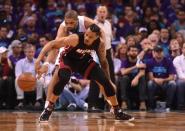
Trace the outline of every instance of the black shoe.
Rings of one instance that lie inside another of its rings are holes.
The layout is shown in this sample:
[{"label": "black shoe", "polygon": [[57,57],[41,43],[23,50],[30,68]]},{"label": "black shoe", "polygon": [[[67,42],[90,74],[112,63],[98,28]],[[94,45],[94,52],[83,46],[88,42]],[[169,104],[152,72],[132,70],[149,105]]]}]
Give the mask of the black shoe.
[{"label": "black shoe", "polygon": [[44,109],[44,110],[41,114],[39,118],[39,121],[40,123],[44,122],[48,122],[49,119],[53,110],[54,110],[54,105],[49,105],[48,107]]},{"label": "black shoe", "polygon": [[25,109],[25,104],[22,102],[20,102],[16,105],[18,106],[15,106],[16,111],[17,110],[21,110]]},{"label": "black shoe", "polygon": [[115,115],[115,119],[118,120],[132,121],[135,119],[134,117],[130,115],[125,113],[120,109],[112,109],[114,110],[113,113]]},{"label": "black shoe", "polygon": [[44,101],[41,99],[40,99],[36,101],[34,105],[34,110],[40,111],[38,110],[43,110],[44,106]]}]

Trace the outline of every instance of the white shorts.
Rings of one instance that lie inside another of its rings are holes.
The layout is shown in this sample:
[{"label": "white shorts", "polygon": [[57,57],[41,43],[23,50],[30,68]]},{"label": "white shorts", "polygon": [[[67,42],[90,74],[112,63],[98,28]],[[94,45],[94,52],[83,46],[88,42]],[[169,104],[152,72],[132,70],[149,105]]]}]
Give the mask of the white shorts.
[{"label": "white shorts", "polygon": [[60,63],[60,54],[64,51],[64,47],[63,47],[59,49],[59,52],[56,59],[55,64],[56,65],[58,66]]}]

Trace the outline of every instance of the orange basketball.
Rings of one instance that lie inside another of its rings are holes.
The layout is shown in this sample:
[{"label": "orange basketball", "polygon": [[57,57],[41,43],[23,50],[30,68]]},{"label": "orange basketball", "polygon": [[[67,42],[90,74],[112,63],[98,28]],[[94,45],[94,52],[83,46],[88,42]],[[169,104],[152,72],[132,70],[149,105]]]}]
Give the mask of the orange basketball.
[{"label": "orange basketball", "polygon": [[26,92],[27,91],[31,91],[35,90],[36,82],[36,78],[30,73],[25,73],[21,74],[18,78],[17,83],[19,87],[20,88],[24,91]]}]

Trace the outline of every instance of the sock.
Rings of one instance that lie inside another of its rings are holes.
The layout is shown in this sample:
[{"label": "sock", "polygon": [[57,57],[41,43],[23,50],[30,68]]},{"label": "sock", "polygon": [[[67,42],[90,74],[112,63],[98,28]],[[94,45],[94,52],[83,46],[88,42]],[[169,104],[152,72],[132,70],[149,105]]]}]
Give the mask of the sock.
[{"label": "sock", "polygon": [[112,107],[114,111],[115,112],[119,110],[120,109],[119,105],[115,105],[117,106],[112,106]]},{"label": "sock", "polygon": [[51,105],[52,106],[54,106],[54,103],[49,101],[46,101],[45,104],[44,108],[46,108]]},{"label": "sock", "polygon": [[115,105],[117,106],[113,106],[113,109],[119,109],[119,105]]},{"label": "sock", "polygon": [[18,102],[23,102],[25,100],[23,99],[17,99]]}]

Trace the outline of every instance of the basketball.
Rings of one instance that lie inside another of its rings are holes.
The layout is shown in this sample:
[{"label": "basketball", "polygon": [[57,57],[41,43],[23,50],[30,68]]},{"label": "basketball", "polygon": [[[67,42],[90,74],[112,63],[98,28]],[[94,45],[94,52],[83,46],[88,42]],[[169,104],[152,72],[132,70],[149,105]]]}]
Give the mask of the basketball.
[{"label": "basketball", "polygon": [[18,78],[17,83],[19,87],[19,88],[26,92],[30,91],[34,91],[35,89],[36,82],[36,78],[30,73],[25,73],[21,74]]}]

